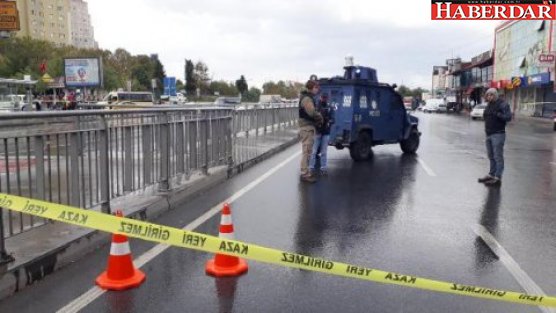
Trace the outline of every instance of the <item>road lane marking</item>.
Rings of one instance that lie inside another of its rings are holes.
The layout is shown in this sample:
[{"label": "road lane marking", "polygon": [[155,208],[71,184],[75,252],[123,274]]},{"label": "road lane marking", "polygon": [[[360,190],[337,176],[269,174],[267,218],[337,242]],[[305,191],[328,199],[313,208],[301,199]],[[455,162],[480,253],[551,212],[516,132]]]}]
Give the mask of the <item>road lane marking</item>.
[{"label": "road lane marking", "polygon": [[[301,151],[298,151],[241,189],[225,200],[215,206],[193,221],[181,229],[186,230],[193,230],[200,226],[215,215],[220,212],[224,203],[232,203],[254,188],[301,154]],[[105,293],[106,291],[95,286],[57,311],[57,313],[69,313],[78,312],[92,302]],[[169,248],[171,246],[160,244],[157,245],[138,257],[134,261],[134,265],[138,268],[143,266]]]},{"label": "road lane marking", "polygon": [[429,176],[434,177],[436,177],[436,175],[432,169],[425,163],[425,161],[418,157],[417,160],[421,166]]},{"label": "road lane marking", "polygon": [[[532,279],[497,241],[484,226],[477,224],[472,227],[474,232],[478,235],[498,258],[527,293],[546,296],[546,294]],[[556,312],[554,309],[539,306],[538,308],[545,313],[552,313]]]}]

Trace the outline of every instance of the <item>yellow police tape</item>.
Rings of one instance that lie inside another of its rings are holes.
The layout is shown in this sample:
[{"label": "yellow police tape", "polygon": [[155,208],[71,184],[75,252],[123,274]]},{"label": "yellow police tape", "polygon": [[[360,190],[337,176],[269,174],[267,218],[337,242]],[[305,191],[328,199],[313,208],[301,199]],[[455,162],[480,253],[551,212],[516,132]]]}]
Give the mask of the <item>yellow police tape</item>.
[{"label": "yellow police tape", "polygon": [[556,307],[556,297],[533,295],[433,280],[357,266],[263,247],[238,241],[221,239],[217,237],[131,219],[118,217],[98,212],[11,195],[0,193],[0,207],[58,221],[112,233],[124,234],[128,236],[174,246],[198,250],[207,252],[227,254],[262,262],[334,275],[433,291],[522,304],[531,305]]}]

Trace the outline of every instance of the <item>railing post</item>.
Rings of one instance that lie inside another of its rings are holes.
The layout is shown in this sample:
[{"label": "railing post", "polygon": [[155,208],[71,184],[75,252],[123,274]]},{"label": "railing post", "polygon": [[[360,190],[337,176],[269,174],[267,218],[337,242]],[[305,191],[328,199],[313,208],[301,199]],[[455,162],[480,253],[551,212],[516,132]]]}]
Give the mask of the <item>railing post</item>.
[{"label": "railing post", "polygon": [[14,261],[15,260],[12,256],[7,254],[5,247],[4,228],[3,214],[3,210],[0,206],[0,277],[5,273],[7,272],[7,268],[9,263]]},{"label": "railing post", "polygon": [[70,190],[69,201],[69,205],[79,207],[80,205],[80,192],[85,192],[80,190],[80,185],[79,178],[80,174],[79,159],[79,152],[80,148],[79,133],[77,132],[72,132],[69,136],[70,142],[69,153],[70,163],[69,184]]},{"label": "railing post", "polygon": [[151,125],[142,125],[142,146],[143,168],[143,180],[146,185],[152,183],[153,156],[152,131],[153,129]]},{"label": "railing post", "polygon": [[123,161],[124,159],[123,170],[124,170],[123,177],[123,191],[128,192],[132,191],[132,187],[133,183],[132,178],[132,174],[133,170],[132,163],[133,154],[132,153],[132,131],[131,126],[126,126],[123,131],[124,139],[123,143],[124,147],[124,156]]},{"label": "railing post", "polygon": [[101,117],[102,121],[103,127],[99,132],[99,153],[100,168],[99,166],[100,174],[100,197],[101,211],[104,213],[111,213],[110,202],[110,192],[111,182],[110,177],[109,150],[109,136],[108,127],[104,116]]},{"label": "railing post", "polygon": [[35,158],[36,180],[35,178],[36,186],[36,192],[35,194],[37,199],[44,200],[45,198],[45,175],[44,152],[44,139],[42,135],[34,136],[34,150]]},{"label": "railing post", "polygon": [[202,167],[202,172],[204,175],[208,175],[209,159],[208,141],[209,137],[209,120],[205,114],[201,122],[201,139],[203,164]]},{"label": "railing post", "polygon": [[[184,138],[185,132],[185,121],[181,120],[176,123],[176,143],[175,147],[176,153],[176,173],[185,173],[185,142]],[[183,119],[185,117],[181,116]]]},{"label": "railing post", "polygon": [[160,176],[160,180],[159,191],[169,191],[169,165],[170,161],[169,146],[169,137],[170,133],[169,128],[170,128],[169,121],[168,117],[166,113],[162,113],[160,117]]},{"label": "railing post", "polygon": [[227,158],[227,162],[228,168],[232,168],[234,164],[233,155],[233,140],[231,132],[231,121],[229,118],[225,124],[227,128],[225,132],[226,140],[226,148],[225,153]]}]

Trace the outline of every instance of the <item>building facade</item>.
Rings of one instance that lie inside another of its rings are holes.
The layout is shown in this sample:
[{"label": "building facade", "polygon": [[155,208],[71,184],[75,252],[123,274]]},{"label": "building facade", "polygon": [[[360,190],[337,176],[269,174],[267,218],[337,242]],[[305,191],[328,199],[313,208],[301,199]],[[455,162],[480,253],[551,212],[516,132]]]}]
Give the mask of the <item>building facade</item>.
[{"label": "building facade", "polygon": [[537,61],[540,55],[555,51],[556,34],[554,21],[546,20],[542,21],[513,21],[504,23],[495,29],[494,56],[494,77],[492,86],[503,90],[506,98],[515,113],[530,115],[552,115],[552,109],[556,109],[556,96],[554,86],[554,65],[548,67],[539,65]]},{"label": "building facade", "polygon": [[52,42],[61,45],[72,45],[82,48],[93,48],[97,46],[94,37],[94,33],[88,9],[87,3],[82,0],[16,0],[20,18],[20,31],[16,33],[18,37],[29,37],[36,39]]},{"label": "building facade", "polygon": [[16,0],[20,16],[20,23],[21,29],[16,36],[27,37],[53,42],[59,44],[68,44],[70,39],[69,26],[70,3],[69,0]]},{"label": "building facade", "polygon": [[88,9],[88,5],[85,1],[81,0],[70,0],[71,11],[70,18],[70,31],[71,45],[80,48],[98,48],[98,44],[96,42],[94,38],[94,30],[92,26],[91,19]]}]

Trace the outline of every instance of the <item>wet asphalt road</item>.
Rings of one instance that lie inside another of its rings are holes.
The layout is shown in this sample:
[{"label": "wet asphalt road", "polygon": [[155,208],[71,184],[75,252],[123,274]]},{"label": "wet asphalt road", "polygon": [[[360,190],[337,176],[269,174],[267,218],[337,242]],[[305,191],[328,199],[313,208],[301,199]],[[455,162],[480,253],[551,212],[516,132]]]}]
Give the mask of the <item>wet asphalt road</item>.
[{"label": "wet asphalt road", "polygon": [[[418,114],[423,135],[417,156],[404,156],[397,145],[375,147],[373,160],[363,163],[352,163],[347,151],[329,150],[329,176],[310,186],[297,181],[299,157],[231,204],[237,240],[347,263],[422,277],[490,288],[523,292],[523,288],[500,259],[472,229],[482,224],[518,264],[545,293],[556,296],[556,213],[556,136],[551,124],[540,124],[525,119],[509,125],[505,151],[506,167],[502,188],[488,188],[476,182],[477,178],[486,174],[488,162],[485,156],[483,122],[469,120],[463,116]],[[538,307],[505,303],[348,279],[249,261],[249,273],[238,278],[217,279],[204,275],[204,265],[211,255],[171,247],[144,266],[147,280],[139,289],[123,292],[105,293],[84,308],[82,312],[437,312],[542,312]],[[104,268],[109,247],[103,247],[98,251],[47,278],[43,281],[0,303],[0,312],[54,312],[93,286],[93,280]],[[300,149],[296,146],[269,160],[158,219],[158,223],[182,227]],[[216,235],[220,216],[215,216],[195,230]],[[132,239],[132,250],[136,258],[154,245]]]}]

